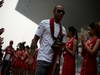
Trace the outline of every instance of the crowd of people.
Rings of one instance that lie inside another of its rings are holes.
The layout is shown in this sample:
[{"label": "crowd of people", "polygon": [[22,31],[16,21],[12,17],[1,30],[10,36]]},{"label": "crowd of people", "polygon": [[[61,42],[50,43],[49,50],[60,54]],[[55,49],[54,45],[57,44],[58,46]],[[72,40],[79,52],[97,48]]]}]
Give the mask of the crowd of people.
[{"label": "crowd of people", "polygon": [[10,74],[15,75],[34,75],[34,74],[36,63],[35,59],[36,60],[37,51],[35,55],[34,53],[34,57],[32,54],[30,50],[31,50],[29,46],[24,44],[26,44],[26,42],[22,42],[18,43],[18,45],[16,49],[12,47],[14,46],[13,45],[14,41],[12,40],[10,41],[8,46],[4,49],[2,49],[3,40],[1,36],[0,37],[0,56],[1,60],[0,58],[1,64],[1,75],[12,75]]},{"label": "crowd of people", "polygon": [[[22,42],[18,43],[17,49],[13,48],[13,45],[14,41],[12,40],[10,41],[8,46],[3,50],[2,49],[3,39],[1,36],[1,35],[4,31],[4,27],[0,29],[0,60],[2,64],[1,73],[1,75],[41,75],[75,75],[76,73],[76,61],[78,53],[78,46],[79,42],[81,43],[81,47],[82,49],[81,53],[82,59],[80,75],[100,75],[100,69],[98,69],[98,66],[97,66],[99,63],[100,65],[100,54],[98,54],[97,53],[99,52],[100,48],[100,22],[93,22],[89,24],[88,25],[86,30],[87,32],[87,34],[83,35],[84,34],[78,35],[77,29],[73,26],[69,26],[68,29],[65,29],[61,22],[63,17],[65,14],[64,6],[59,4],[54,7],[53,13],[53,17],[49,19],[43,20],[40,23],[35,34],[34,38],[33,38],[31,43],[30,46],[26,45],[26,42]],[[40,47],[38,48],[37,42],[40,41]],[[97,63],[97,59],[96,61],[97,55],[98,55],[98,61],[99,59],[98,64]],[[61,66],[61,61],[63,61],[62,65]],[[68,30],[68,32],[65,31]],[[4,58],[3,56],[4,53]],[[87,35],[87,39],[86,37]]]}]

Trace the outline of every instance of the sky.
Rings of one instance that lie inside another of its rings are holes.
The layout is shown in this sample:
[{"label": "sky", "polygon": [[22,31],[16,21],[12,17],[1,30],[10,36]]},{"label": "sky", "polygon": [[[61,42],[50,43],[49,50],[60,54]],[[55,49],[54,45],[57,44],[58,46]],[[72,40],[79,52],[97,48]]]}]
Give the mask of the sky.
[{"label": "sky", "polygon": [[18,0],[5,0],[3,5],[4,6],[0,8],[0,28],[5,28],[5,32],[0,36],[5,38],[4,39],[3,49],[8,45],[10,40],[13,40],[14,42],[14,48],[16,48],[16,47],[19,42],[26,41],[26,45],[30,45],[31,41],[34,36],[34,32],[35,33],[37,28],[37,24],[34,22],[30,20],[26,17],[24,16],[20,13],[15,10],[16,6],[18,2]]}]

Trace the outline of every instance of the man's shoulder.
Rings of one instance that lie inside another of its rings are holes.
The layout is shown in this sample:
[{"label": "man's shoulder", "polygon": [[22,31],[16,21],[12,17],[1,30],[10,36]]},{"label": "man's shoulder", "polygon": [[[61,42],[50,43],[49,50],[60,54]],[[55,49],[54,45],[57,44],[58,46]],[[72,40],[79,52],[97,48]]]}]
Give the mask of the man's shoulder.
[{"label": "man's shoulder", "polygon": [[51,19],[45,19],[40,22],[42,23],[49,23],[49,20]]}]

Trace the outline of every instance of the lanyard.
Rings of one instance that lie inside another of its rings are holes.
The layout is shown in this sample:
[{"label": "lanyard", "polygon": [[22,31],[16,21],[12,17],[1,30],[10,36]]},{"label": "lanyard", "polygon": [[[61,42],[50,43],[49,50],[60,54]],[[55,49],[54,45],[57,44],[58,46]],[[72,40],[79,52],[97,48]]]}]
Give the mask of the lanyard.
[{"label": "lanyard", "polygon": [[60,22],[59,24],[61,25],[59,26],[60,30],[57,38],[56,36],[55,38],[54,33],[54,18],[51,18],[50,21],[50,25],[51,35],[53,39],[54,40],[58,39],[62,40],[62,27]]}]

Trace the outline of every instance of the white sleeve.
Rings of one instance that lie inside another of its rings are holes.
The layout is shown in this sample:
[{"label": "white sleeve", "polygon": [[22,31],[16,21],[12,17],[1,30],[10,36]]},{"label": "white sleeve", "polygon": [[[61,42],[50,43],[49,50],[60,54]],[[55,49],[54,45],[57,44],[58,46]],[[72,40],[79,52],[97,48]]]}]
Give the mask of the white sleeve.
[{"label": "white sleeve", "polygon": [[37,36],[41,37],[44,31],[44,25],[43,27],[44,23],[42,22],[41,21],[37,29],[36,34]]},{"label": "white sleeve", "polygon": [[67,33],[65,28],[63,26],[62,31],[63,29],[63,33],[64,37],[63,35],[63,40],[62,40],[65,44],[67,40]]}]

